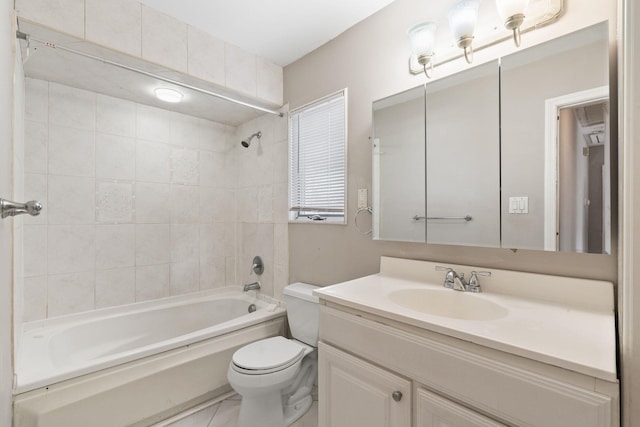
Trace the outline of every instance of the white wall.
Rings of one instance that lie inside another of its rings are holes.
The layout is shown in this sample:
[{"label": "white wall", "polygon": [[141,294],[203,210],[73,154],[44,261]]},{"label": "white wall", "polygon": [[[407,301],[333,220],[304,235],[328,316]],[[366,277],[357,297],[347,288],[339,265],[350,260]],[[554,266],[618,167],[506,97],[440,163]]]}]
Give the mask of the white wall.
[{"label": "white wall", "polygon": [[[0,130],[0,198],[13,198],[12,160],[13,156],[12,152],[14,103],[13,94],[15,30],[15,16],[13,12],[13,2],[9,0],[1,0],[0,5],[0,91],[5,95],[0,98]],[[0,425],[11,426],[13,370],[12,359],[12,270],[12,220],[0,220]]]}]

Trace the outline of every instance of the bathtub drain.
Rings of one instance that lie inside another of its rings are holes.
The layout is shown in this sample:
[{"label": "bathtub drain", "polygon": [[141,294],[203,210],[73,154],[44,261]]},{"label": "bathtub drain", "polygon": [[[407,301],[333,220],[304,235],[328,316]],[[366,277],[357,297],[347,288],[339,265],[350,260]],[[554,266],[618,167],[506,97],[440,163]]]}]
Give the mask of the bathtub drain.
[{"label": "bathtub drain", "polygon": [[255,309],[257,309],[255,304],[250,304],[248,308],[248,312],[251,313],[255,311],[257,310]]}]

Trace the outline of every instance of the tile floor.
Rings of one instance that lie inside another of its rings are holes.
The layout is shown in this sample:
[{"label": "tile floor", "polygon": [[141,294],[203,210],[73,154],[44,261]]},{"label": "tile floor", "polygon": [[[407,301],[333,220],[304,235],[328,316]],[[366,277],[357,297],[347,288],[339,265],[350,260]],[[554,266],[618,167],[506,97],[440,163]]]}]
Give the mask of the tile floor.
[{"label": "tile floor", "polygon": [[[236,427],[240,406],[240,397],[237,394],[223,401],[203,409],[187,417],[170,424],[166,427]],[[289,427],[318,427],[318,412],[317,391],[314,387],[314,394],[313,392],[314,401],[310,409],[306,412],[304,416]]]}]

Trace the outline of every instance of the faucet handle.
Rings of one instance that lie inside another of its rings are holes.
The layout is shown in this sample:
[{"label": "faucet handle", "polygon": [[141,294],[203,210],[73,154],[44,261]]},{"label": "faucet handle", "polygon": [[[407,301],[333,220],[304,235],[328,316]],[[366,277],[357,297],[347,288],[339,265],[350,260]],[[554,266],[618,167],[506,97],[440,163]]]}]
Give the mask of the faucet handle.
[{"label": "faucet handle", "polygon": [[480,284],[479,281],[478,276],[490,277],[491,276],[491,272],[485,271],[472,271],[471,276],[468,283],[468,289],[469,291],[478,293],[481,292]]},{"label": "faucet handle", "polygon": [[441,266],[437,266],[436,265],[435,270],[440,271],[445,271],[447,272],[444,280],[443,285],[446,288],[453,289],[455,283],[456,273],[452,268],[448,267]]}]

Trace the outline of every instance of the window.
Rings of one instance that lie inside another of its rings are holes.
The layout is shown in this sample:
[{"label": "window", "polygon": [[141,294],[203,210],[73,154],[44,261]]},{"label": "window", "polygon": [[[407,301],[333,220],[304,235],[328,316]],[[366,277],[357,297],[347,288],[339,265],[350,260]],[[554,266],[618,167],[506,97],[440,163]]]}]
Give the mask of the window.
[{"label": "window", "polygon": [[346,163],[346,113],[347,89],[339,92],[292,111],[290,115],[289,134],[289,219],[296,221],[320,221],[332,223],[345,223]]}]

